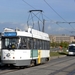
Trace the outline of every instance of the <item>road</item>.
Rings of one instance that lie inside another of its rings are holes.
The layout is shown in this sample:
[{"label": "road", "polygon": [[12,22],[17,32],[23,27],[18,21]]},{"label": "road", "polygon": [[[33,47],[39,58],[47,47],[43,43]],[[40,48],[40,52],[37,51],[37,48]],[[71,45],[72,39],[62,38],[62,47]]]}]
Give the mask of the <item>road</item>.
[{"label": "road", "polygon": [[33,67],[22,69],[18,69],[20,70],[16,69],[9,69],[11,68],[2,69],[1,67],[0,71],[0,75],[75,75],[75,56],[68,56],[60,58],[52,59],[48,62],[45,64],[40,65]]}]

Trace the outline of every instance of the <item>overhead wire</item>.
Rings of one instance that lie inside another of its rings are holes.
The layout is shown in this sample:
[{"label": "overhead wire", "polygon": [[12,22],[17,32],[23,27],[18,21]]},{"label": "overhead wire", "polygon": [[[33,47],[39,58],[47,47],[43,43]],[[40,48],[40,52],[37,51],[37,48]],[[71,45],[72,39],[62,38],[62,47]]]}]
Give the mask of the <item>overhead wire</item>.
[{"label": "overhead wire", "polygon": [[[24,0],[22,0],[22,1],[31,7],[36,10],[36,8],[31,5]],[[42,21],[39,17],[38,18],[36,13],[36,15],[33,13],[38,19],[40,21],[43,23],[43,19]],[[42,16],[42,20],[43,18],[43,14],[41,12]],[[32,16],[32,20],[33,18],[35,16]],[[39,30],[40,30],[40,26],[38,25],[39,26]],[[33,22],[33,26],[34,28],[34,24]],[[43,31],[45,30],[43,29],[42,29]],[[28,20],[27,23],[28,25]],[[47,16],[46,15],[46,17],[47,17]],[[28,19],[29,19],[29,18],[28,17]],[[39,22],[38,23],[39,25]],[[44,25],[43,26],[44,28]]]},{"label": "overhead wire", "polygon": [[[31,5],[24,0],[22,0],[23,2],[31,7],[36,10],[36,8]],[[48,5],[49,6],[51,7],[53,11],[57,13],[65,22],[66,20],[61,17],[50,5],[44,0]],[[49,17],[43,14],[44,16],[50,20],[51,20]],[[62,28],[62,26],[57,23],[56,24]],[[64,29],[66,30],[70,32],[68,29]]]},{"label": "overhead wire", "polygon": [[[24,0],[22,0],[22,1],[31,7],[36,10],[36,8],[31,5]],[[42,22],[40,19],[40,18],[37,17],[38,12],[36,15],[33,13],[38,19]],[[32,19],[34,17],[33,15]]]},{"label": "overhead wire", "polygon": [[[24,0],[22,0],[22,1],[31,7],[36,10],[36,8],[31,5]],[[50,18],[43,14],[45,17],[51,20]]]},{"label": "overhead wire", "polygon": [[34,9],[37,9],[35,8],[24,0],[22,0],[22,1]]},{"label": "overhead wire", "polygon": [[[71,31],[63,27],[59,24],[56,22],[51,22],[49,23],[54,23],[58,26],[62,28],[66,31],[72,32]],[[46,21],[47,21],[47,20],[46,19]]]},{"label": "overhead wire", "polygon": [[[66,22],[67,22],[60,14],[56,12],[50,4],[45,0],[44,1],[45,3],[57,14],[60,18]],[[74,29],[75,29],[74,27],[69,24],[73,30]]]}]

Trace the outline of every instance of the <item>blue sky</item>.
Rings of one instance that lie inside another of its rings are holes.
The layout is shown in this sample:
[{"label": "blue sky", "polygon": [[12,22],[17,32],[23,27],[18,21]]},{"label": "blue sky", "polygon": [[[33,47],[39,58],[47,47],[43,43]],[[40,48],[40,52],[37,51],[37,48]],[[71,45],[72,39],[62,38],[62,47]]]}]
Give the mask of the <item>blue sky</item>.
[{"label": "blue sky", "polygon": [[[47,32],[49,34],[65,34],[74,35],[75,33],[75,32],[71,33],[71,31],[75,31],[74,28],[75,30],[75,23],[67,24],[69,23],[60,23],[56,24],[57,21],[61,22],[65,22],[64,20],[66,20],[66,22],[71,22],[75,22],[75,0],[44,0],[46,1],[42,0],[25,0],[25,2],[22,0],[0,0],[0,32],[2,32],[4,28],[8,27],[9,28],[22,28],[20,29],[24,30],[27,24],[27,20],[29,15],[29,11],[28,13],[29,10],[34,10],[34,8],[37,10],[43,10],[43,19],[47,20],[45,22],[45,32]],[[36,30],[38,25],[36,24],[38,20],[35,16],[34,20],[35,24],[34,27]],[[49,4],[54,10],[54,11],[47,5]],[[40,17],[38,16],[40,15],[37,15],[40,19],[41,18],[41,14]],[[40,28],[42,26],[41,22],[40,24]],[[30,22],[32,22],[31,19]]]}]

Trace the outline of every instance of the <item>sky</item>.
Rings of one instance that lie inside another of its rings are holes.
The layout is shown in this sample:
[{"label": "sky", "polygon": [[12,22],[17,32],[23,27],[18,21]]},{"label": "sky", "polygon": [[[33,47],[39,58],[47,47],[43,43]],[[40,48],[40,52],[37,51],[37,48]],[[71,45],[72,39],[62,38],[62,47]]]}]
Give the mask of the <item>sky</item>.
[{"label": "sky", "polygon": [[[33,28],[33,24],[34,22],[34,27],[35,29],[39,29],[38,26],[38,22],[39,20],[40,30],[42,30],[43,24],[43,18],[45,21],[44,31],[49,34],[60,34],[75,35],[75,23],[72,22],[75,22],[75,0],[0,0],[0,32],[3,32],[4,28],[11,28],[15,29],[18,28],[22,30],[25,30],[25,28],[27,25],[27,20],[30,27],[31,25]],[[34,12],[34,11],[31,13],[29,13],[29,10],[40,10],[44,11],[42,13],[38,12]],[[73,23],[68,23],[71,22]],[[62,23],[63,22],[65,23]]]}]

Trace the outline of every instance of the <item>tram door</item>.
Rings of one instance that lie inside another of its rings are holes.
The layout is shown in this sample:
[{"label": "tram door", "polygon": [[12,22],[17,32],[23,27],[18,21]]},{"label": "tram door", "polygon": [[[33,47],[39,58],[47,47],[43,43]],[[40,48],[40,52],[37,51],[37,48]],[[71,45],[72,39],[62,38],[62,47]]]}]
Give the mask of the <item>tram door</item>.
[{"label": "tram door", "polygon": [[41,62],[41,50],[38,50],[38,64],[42,63]]}]

